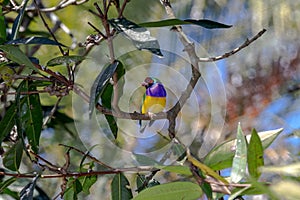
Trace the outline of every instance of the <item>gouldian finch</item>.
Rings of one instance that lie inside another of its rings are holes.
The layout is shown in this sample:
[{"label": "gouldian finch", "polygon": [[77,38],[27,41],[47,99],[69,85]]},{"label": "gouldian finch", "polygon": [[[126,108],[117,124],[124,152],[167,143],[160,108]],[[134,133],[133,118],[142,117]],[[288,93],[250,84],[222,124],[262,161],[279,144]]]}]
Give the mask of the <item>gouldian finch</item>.
[{"label": "gouldian finch", "polygon": [[[165,89],[163,85],[159,79],[151,77],[146,77],[143,83],[142,84],[146,89],[146,91],[144,95],[142,104],[141,109],[141,113],[143,114],[148,113],[150,116],[162,111],[165,107],[166,103],[166,96],[167,94]],[[145,130],[146,126],[145,126],[140,130],[141,134]],[[150,127],[152,125],[154,121],[152,119],[149,124]],[[142,126],[141,121],[140,119],[140,126]]]}]

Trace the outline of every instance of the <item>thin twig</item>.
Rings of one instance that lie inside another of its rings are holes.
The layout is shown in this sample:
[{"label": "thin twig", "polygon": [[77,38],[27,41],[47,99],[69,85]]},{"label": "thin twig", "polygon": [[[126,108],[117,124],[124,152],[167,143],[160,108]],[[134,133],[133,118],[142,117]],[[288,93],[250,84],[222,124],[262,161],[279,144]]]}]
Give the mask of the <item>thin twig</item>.
[{"label": "thin twig", "polygon": [[101,165],[110,169],[115,169],[102,162],[96,158],[90,155],[89,152],[85,153],[82,151],[72,146],[67,145],[63,144],[58,144],[61,146],[63,146],[69,148],[78,152],[84,156],[88,157],[89,158],[95,162]]},{"label": "thin twig", "polygon": [[266,29],[262,29],[262,30],[255,35],[255,36],[250,39],[247,39],[243,44],[229,52],[226,53],[220,56],[205,58],[199,58],[199,62],[212,62],[217,61],[222,59],[227,58],[243,49],[244,48],[248,46],[253,42],[262,36],[266,31]]},{"label": "thin twig", "polygon": [[[44,25],[55,41],[55,42],[59,43],[54,34],[51,30],[47,23],[42,15],[41,11],[40,10],[36,1],[37,0],[34,0],[35,6],[38,13],[41,18]],[[61,46],[59,44],[58,47],[62,55],[65,55],[65,53]]]},{"label": "thin twig", "polygon": [[58,97],[58,98],[50,113],[49,114],[45,119],[43,123],[43,128],[45,128],[45,127],[50,120],[53,116],[58,107],[59,104],[62,98],[63,97]]},{"label": "thin twig", "polygon": [[[44,8],[40,9],[40,12],[46,12],[44,13],[51,12],[52,12],[60,10],[71,5],[78,5],[83,4],[89,1],[90,0],[83,0],[79,1],[73,0],[67,0],[63,2],[61,2],[57,5],[52,7],[46,8]],[[10,1],[13,6],[14,7],[9,10],[18,11],[21,9],[21,8],[15,4],[12,0],[10,0]],[[37,11],[37,9],[33,7],[28,7],[24,10],[28,12],[33,12]]]}]

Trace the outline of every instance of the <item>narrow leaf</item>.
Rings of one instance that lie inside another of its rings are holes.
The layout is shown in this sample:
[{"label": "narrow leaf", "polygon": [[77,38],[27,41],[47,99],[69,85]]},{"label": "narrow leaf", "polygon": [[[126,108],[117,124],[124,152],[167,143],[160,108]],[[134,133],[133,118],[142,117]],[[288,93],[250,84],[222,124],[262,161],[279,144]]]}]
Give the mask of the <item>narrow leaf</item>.
[{"label": "narrow leaf", "polygon": [[11,40],[5,43],[7,44],[16,45],[22,44],[29,45],[27,44],[44,45],[49,45],[64,46],[64,47],[66,46],[62,44],[53,40],[49,39],[50,38],[40,37],[33,36],[28,38],[23,38]]},{"label": "narrow leaf", "polygon": [[60,56],[52,59],[48,61],[46,65],[49,66],[54,66],[61,65],[66,64],[64,65],[74,63],[84,60],[85,58],[84,56],[80,56],[72,55],[70,56]]},{"label": "narrow leaf", "polygon": [[5,18],[2,11],[2,9],[0,6],[0,43],[1,45],[3,40],[4,42],[6,39],[6,27]]},{"label": "narrow leaf", "polygon": [[6,136],[10,133],[12,129],[15,124],[15,119],[17,110],[16,109],[16,103],[12,104],[6,112],[3,118],[0,122],[0,144]]},{"label": "narrow leaf", "polygon": [[90,95],[89,112],[90,118],[92,114],[95,106],[98,102],[99,98],[102,94],[104,90],[109,82],[110,79],[113,75],[116,70],[119,63],[119,61],[115,61],[115,62],[111,64],[104,68],[101,72],[97,77],[93,84],[92,88],[91,89]]},{"label": "narrow leaf", "polygon": [[145,28],[138,25],[133,22],[128,20],[125,18],[116,18],[118,19],[113,19],[109,20],[109,22],[117,31],[117,32],[121,33],[126,37],[131,40],[136,47],[137,49],[141,50],[143,49],[148,50],[154,54],[155,54],[162,57],[163,56],[160,50],[160,47],[158,42],[157,39],[151,36],[149,31]]},{"label": "narrow leaf", "polygon": [[230,28],[231,26],[232,25],[228,25],[213,21],[204,19],[198,20],[191,19],[187,19],[183,21],[188,22],[189,22],[189,23],[201,26],[208,29],[223,28]]},{"label": "narrow leaf", "polygon": [[23,6],[21,10],[18,15],[14,21],[12,28],[11,39],[15,40],[16,39],[17,39],[19,31],[19,29],[21,25],[25,12],[26,7],[29,0],[24,0],[23,2]]},{"label": "narrow leaf", "polygon": [[111,184],[111,188],[112,200],[125,200],[130,199],[134,196],[132,196],[132,192],[130,188],[129,182],[126,177],[125,177],[123,173],[120,173],[115,175]]},{"label": "narrow leaf", "polygon": [[166,19],[168,20],[164,20],[152,22],[148,22],[139,24],[140,26],[145,27],[163,27],[167,26],[186,25],[196,25],[201,26],[208,29],[223,28],[229,28],[232,26],[213,21],[204,19],[197,20],[193,19],[179,20],[181,19]]},{"label": "narrow leaf", "polygon": [[[25,131],[28,141],[31,146],[31,147],[35,153],[38,153],[39,145],[39,141],[41,133],[43,120],[42,108],[40,102],[39,94],[29,94],[31,95],[26,94],[21,98],[25,100],[20,102],[16,101],[19,103],[18,108],[18,112],[19,120],[21,120],[18,125],[21,125],[21,129]],[[19,87],[17,91],[17,96],[20,96],[20,92],[23,92],[28,93],[31,91],[35,91],[37,87],[29,85],[29,81],[23,81],[23,82]]]},{"label": "narrow leaf", "polygon": [[189,161],[195,166],[199,169],[201,170],[201,171],[204,175],[208,175],[213,177],[218,180],[222,181],[224,183],[228,184],[228,181],[225,179],[212,169],[206,165],[202,163],[192,156],[190,155],[188,155],[188,161]]},{"label": "narrow leaf", "polygon": [[171,182],[173,183],[169,183],[163,184],[153,187],[148,188],[140,192],[137,196],[132,199],[135,200],[154,200],[161,199],[165,200],[184,199],[199,199],[202,195],[203,193],[201,189],[197,184],[189,182]]},{"label": "narrow leaf", "polygon": [[16,181],[17,178],[16,177],[12,177],[4,181],[1,180],[0,185],[0,193],[2,193],[5,188],[6,188]]},{"label": "narrow leaf", "polygon": [[240,124],[239,123],[237,131],[237,135],[236,146],[235,155],[233,159],[232,168],[230,178],[231,176],[231,182],[236,183],[237,183],[244,178],[246,172],[247,158],[247,143],[244,135],[241,128]]},{"label": "narrow leaf", "polygon": [[[118,85],[117,90],[118,88],[118,98],[119,98],[122,96],[123,92],[123,87],[125,82],[124,79],[125,69],[122,63],[120,61],[115,71],[115,72],[117,75]],[[101,101],[103,106],[110,109],[112,108],[112,104],[111,106],[113,95],[113,86],[109,84],[108,84],[101,95]],[[117,138],[118,129],[117,125],[116,120],[113,116],[109,115],[105,115],[105,117],[114,136],[114,138]],[[117,100],[119,103],[119,99]]]},{"label": "narrow leaf", "polygon": [[0,49],[5,52],[5,57],[9,58],[8,59],[17,63],[20,65],[24,65],[29,68],[35,71],[37,71],[36,67],[33,64],[30,60],[18,47],[11,45],[0,45]]},{"label": "narrow leaf", "polygon": [[8,169],[12,170],[13,171],[18,171],[18,170],[20,166],[22,156],[23,152],[23,144],[21,140],[18,140],[4,155],[3,161],[3,165]]},{"label": "narrow leaf", "polygon": [[[235,139],[228,141],[212,149],[209,154],[205,157],[204,162],[205,164],[209,166],[213,169],[215,170],[219,170],[229,168],[231,167],[233,158],[234,157],[234,153],[233,149],[236,143]],[[284,129],[279,129],[262,132],[257,133],[261,139],[263,147],[263,149],[266,149],[276,138],[282,131]],[[247,140],[248,142],[250,139],[250,135],[246,136]]]},{"label": "narrow leaf", "polygon": [[255,129],[253,129],[252,132],[250,142],[249,142],[247,158],[248,164],[248,169],[249,173],[253,178],[257,180],[260,176],[261,174],[258,168],[264,165],[263,152],[263,147],[260,139]]},{"label": "narrow leaf", "polygon": [[156,168],[166,171],[175,173],[188,176],[191,176],[192,174],[189,167],[188,166],[178,165],[174,166],[176,165],[162,166],[156,166],[155,164],[155,168]]}]

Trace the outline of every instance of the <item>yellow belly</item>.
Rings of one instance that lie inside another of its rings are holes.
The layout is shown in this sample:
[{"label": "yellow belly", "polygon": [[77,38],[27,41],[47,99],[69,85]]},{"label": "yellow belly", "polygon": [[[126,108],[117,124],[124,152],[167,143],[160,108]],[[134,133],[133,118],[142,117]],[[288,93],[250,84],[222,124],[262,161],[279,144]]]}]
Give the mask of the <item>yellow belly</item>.
[{"label": "yellow belly", "polygon": [[165,108],[166,102],[166,98],[164,97],[156,97],[146,96],[141,110],[142,114],[144,114],[148,112],[155,113],[161,112]]}]

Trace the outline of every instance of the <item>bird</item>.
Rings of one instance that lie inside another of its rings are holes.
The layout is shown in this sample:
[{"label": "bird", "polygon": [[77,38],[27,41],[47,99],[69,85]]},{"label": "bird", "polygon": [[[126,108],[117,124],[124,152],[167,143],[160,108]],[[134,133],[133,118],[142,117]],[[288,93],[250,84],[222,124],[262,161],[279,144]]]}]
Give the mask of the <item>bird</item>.
[{"label": "bird", "polygon": [[[145,87],[146,89],[145,94],[144,94],[140,110],[142,114],[146,114],[147,113],[150,117],[154,115],[154,113],[158,113],[164,110],[164,109],[166,105],[166,99],[167,93],[162,83],[159,79],[152,77],[146,77],[144,81],[141,85]],[[140,127],[140,132],[143,133],[147,125],[146,124],[143,128],[142,126],[142,122],[141,120],[139,121]],[[149,125],[149,127],[153,124],[154,120],[150,120]]]}]

